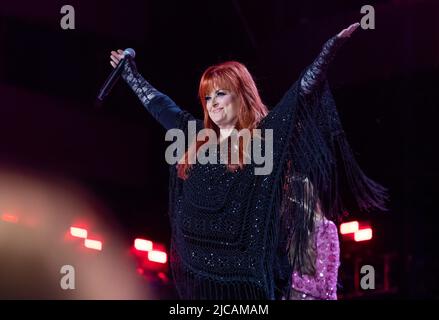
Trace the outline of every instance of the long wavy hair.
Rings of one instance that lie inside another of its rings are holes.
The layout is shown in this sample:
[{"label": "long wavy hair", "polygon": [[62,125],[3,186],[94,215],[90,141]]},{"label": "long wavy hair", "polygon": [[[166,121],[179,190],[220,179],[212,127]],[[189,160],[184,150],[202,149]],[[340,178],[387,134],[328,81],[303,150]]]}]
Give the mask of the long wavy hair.
[{"label": "long wavy hair", "polygon": [[[204,114],[204,128],[214,130],[218,138],[220,133],[220,128],[210,119],[205,98],[208,93],[215,89],[219,88],[231,91],[237,96],[238,106],[238,112],[237,121],[235,125],[235,130],[248,129],[252,135],[254,130],[259,123],[268,113],[267,107],[263,104],[254,80],[247,68],[241,63],[234,61],[227,61],[207,68],[203,74],[200,81],[198,95],[202,105]],[[188,158],[198,153],[200,147],[207,141],[195,141],[189,148],[178,165],[178,176],[183,179],[187,179],[191,165]],[[243,167],[244,163],[244,150],[246,150],[248,141],[244,141],[244,144],[239,144],[239,164],[227,164],[227,169],[232,171]]]}]

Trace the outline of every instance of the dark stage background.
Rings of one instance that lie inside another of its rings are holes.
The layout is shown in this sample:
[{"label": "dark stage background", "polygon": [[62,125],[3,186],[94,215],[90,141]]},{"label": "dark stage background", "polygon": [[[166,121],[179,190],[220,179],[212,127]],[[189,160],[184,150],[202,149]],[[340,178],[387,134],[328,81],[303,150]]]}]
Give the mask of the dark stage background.
[{"label": "dark stage background", "polygon": [[[375,234],[371,241],[356,243],[342,238],[342,254],[340,298],[439,298],[437,234],[439,218],[434,203],[438,175],[436,150],[437,142],[439,87],[439,2],[434,0],[340,1],[231,1],[68,1],[75,8],[76,30],[63,30],[60,26],[62,1],[16,1],[0,3],[0,171],[66,181],[79,186],[105,209],[105,220],[111,220],[121,235],[121,242],[129,246],[133,237],[143,235],[168,246],[170,233],[167,215],[168,170],[164,157],[166,145],[164,139],[165,131],[149,115],[122,80],[118,83],[102,108],[95,108],[94,100],[100,87],[111,70],[109,59],[111,50],[129,47],[136,48],[138,69],[153,85],[198,117],[202,117],[201,106],[197,99],[198,82],[204,69],[212,64],[231,59],[243,62],[254,76],[264,102],[273,107],[304,68],[313,61],[325,41],[352,23],[361,19],[360,7],[367,4],[375,7],[376,30],[358,30],[339,52],[329,71],[329,79],[347,135],[358,160],[367,174],[389,188],[391,197],[389,213],[352,213],[345,220],[369,221]],[[377,289],[362,293],[355,284],[359,264],[372,264],[376,269]],[[17,190],[18,202],[29,200]],[[0,212],[11,209],[0,202]],[[4,290],[1,297],[11,297]]]}]

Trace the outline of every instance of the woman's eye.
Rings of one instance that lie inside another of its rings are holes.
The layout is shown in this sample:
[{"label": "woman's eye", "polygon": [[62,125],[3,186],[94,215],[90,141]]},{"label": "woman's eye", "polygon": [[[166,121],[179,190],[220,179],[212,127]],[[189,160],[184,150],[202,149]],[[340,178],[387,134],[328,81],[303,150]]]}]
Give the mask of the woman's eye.
[{"label": "woman's eye", "polygon": [[205,101],[209,101],[210,99],[209,95],[208,97],[207,95],[205,98]]},{"label": "woman's eye", "polygon": [[224,96],[225,94],[225,92],[218,92],[217,95],[220,96]]}]

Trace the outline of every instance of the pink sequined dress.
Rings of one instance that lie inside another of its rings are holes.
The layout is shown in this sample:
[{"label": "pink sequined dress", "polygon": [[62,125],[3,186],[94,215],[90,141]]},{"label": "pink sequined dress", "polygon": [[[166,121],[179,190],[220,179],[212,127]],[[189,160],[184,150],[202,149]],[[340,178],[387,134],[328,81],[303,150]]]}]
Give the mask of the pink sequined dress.
[{"label": "pink sequined dress", "polygon": [[339,259],[340,252],[339,245],[338,231],[336,226],[333,222],[326,219],[315,221],[315,240],[317,253],[316,272],[314,276],[307,275],[305,274],[301,276],[298,272],[294,272],[292,276],[292,292],[290,298],[292,300],[337,300],[337,289],[338,269],[340,264]]}]

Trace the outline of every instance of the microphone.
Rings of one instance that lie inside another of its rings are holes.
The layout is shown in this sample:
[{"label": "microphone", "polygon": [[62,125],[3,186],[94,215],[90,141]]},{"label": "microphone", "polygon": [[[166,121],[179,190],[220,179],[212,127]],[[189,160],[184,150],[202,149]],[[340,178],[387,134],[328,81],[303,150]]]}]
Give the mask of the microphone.
[{"label": "microphone", "polygon": [[101,102],[102,102],[109,93],[121,75],[123,70],[124,64],[125,64],[127,59],[134,59],[136,54],[134,49],[130,48],[128,48],[123,51],[124,56],[119,62],[117,66],[113,70],[101,88],[97,97],[100,103]]}]

